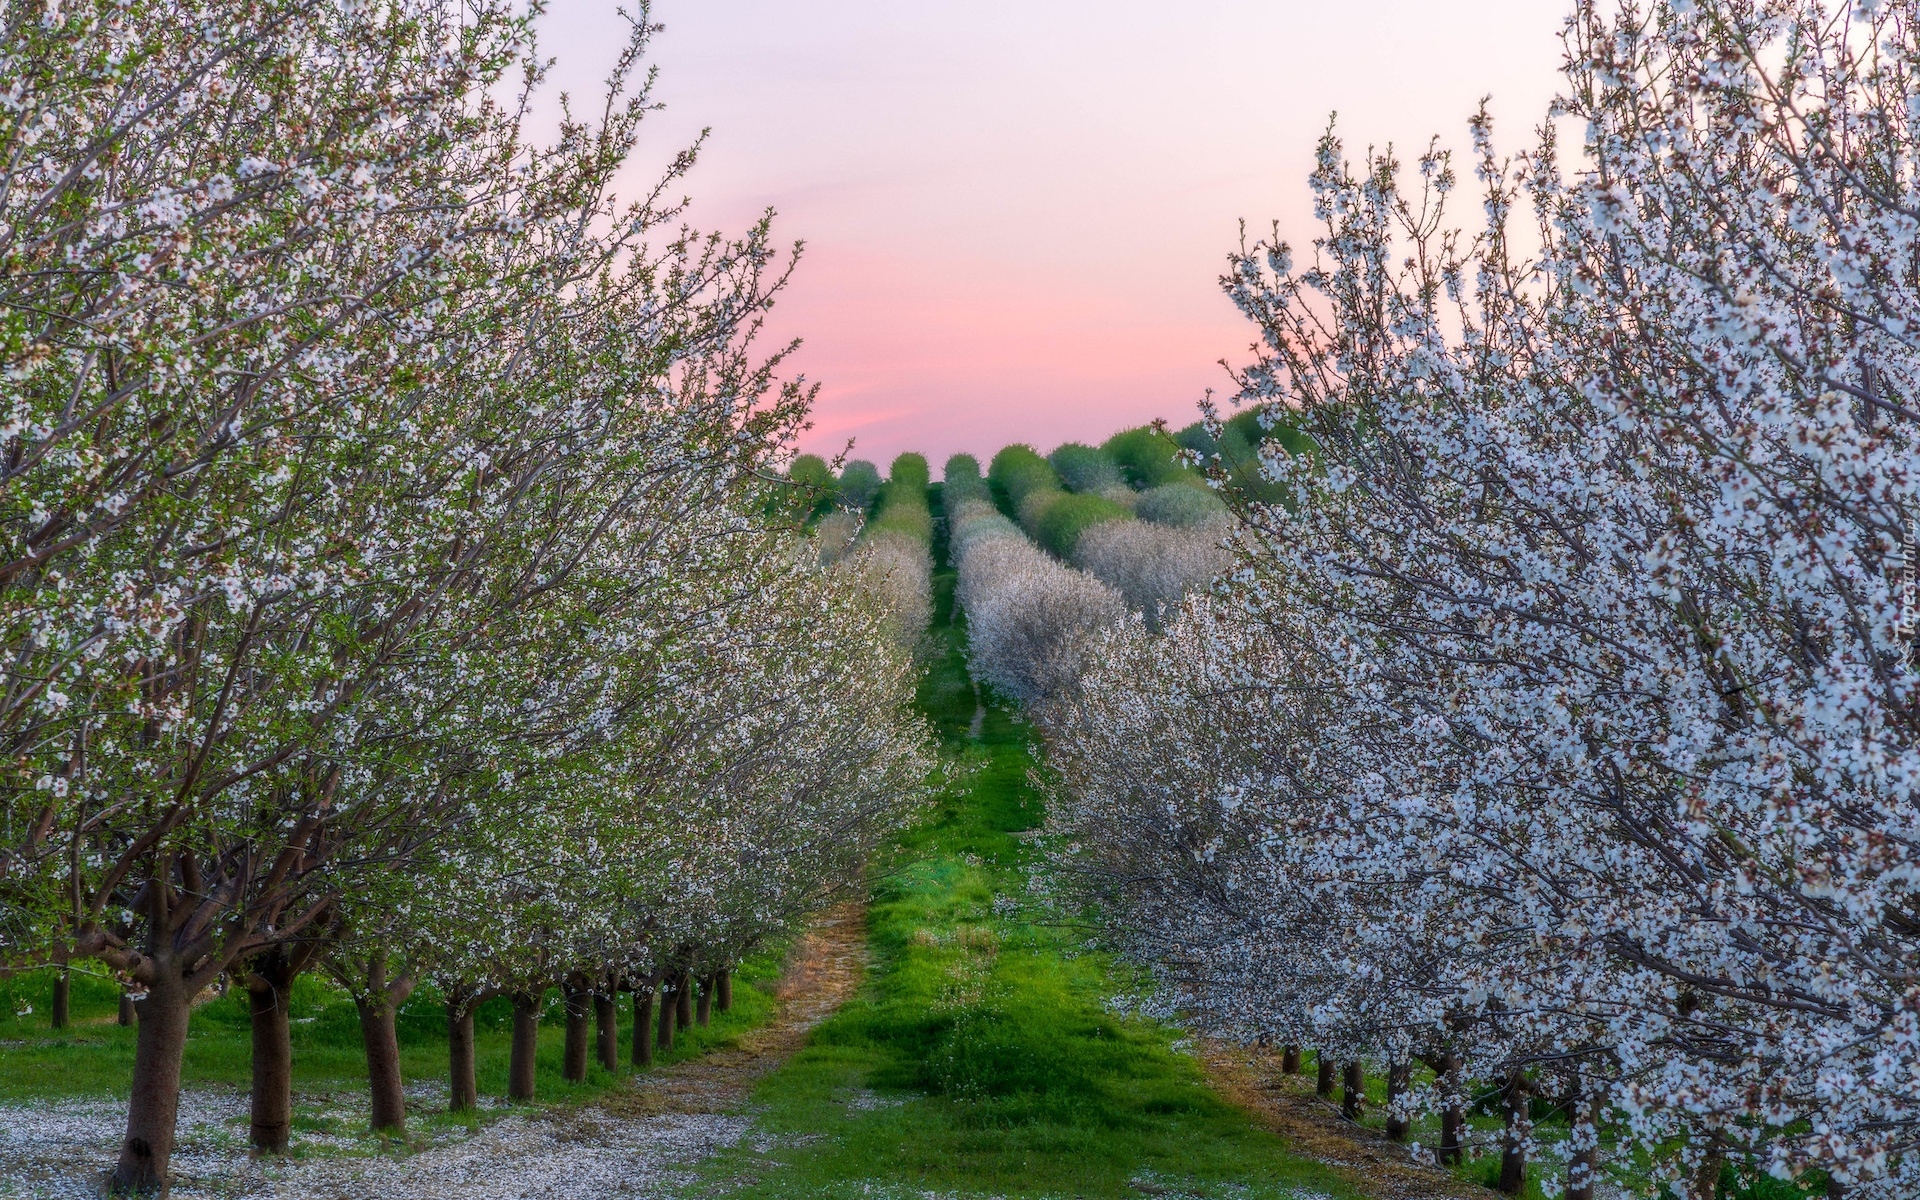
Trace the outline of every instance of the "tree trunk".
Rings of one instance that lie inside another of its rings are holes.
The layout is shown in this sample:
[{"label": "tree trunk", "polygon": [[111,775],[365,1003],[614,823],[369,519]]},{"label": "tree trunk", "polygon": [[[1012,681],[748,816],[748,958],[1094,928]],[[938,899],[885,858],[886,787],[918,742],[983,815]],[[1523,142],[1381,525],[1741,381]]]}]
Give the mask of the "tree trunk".
[{"label": "tree trunk", "polygon": [[1324,1051],[1316,1051],[1317,1070],[1316,1087],[1316,1095],[1321,1098],[1332,1098],[1335,1086],[1335,1072],[1333,1064]]},{"label": "tree trunk", "polygon": [[675,1013],[677,1002],[664,979],[659,997],[658,1014],[656,1037],[656,1048],[661,1051],[670,1051],[673,1047],[676,1020]]},{"label": "tree trunk", "polygon": [[695,1017],[697,1024],[702,1027],[709,1027],[715,984],[714,976],[707,976],[701,983]]},{"label": "tree trunk", "polygon": [[371,1105],[371,1126],[375,1132],[405,1136],[405,1100],[400,1068],[394,1005],[383,993],[370,1000],[356,999],[368,1068]]},{"label": "tree trunk", "polygon": [[1463,1159],[1462,1134],[1467,1121],[1459,1096],[1462,1085],[1459,1075],[1461,1064],[1457,1054],[1442,1055],[1439,1065],[1442,1086],[1447,1089],[1447,1100],[1441,1115],[1441,1132],[1437,1158],[1443,1165],[1458,1165]]},{"label": "tree trunk", "polygon": [[1410,1123],[1406,1116],[1397,1110],[1396,1105],[1409,1089],[1411,1081],[1411,1063],[1406,1061],[1390,1063],[1387,1076],[1387,1112],[1385,1126],[1385,1134],[1391,1141],[1404,1142],[1410,1133]]},{"label": "tree trunk", "polygon": [[534,1099],[536,1092],[536,1058],[540,1007],[543,995],[539,993],[518,993],[513,996],[513,1025],[510,1060],[508,1097],[511,1101],[526,1102]]},{"label": "tree trunk", "polygon": [[1576,1095],[1569,1144],[1570,1150],[1566,1200],[1594,1200],[1599,1162],[1598,1111],[1586,1088]]},{"label": "tree trunk", "polygon": [[121,1027],[132,1027],[136,1017],[135,1004],[128,990],[123,987],[119,996],[118,1023]]},{"label": "tree trunk", "polygon": [[1361,1118],[1365,1096],[1364,1090],[1365,1078],[1363,1066],[1358,1060],[1352,1060],[1344,1065],[1342,1085],[1342,1114],[1344,1119],[1357,1123]]},{"label": "tree trunk", "polygon": [[1531,1091],[1529,1082],[1521,1070],[1515,1069],[1510,1075],[1506,1090],[1505,1113],[1506,1118],[1498,1190],[1506,1195],[1520,1195],[1525,1190],[1527,1166],[1527,1138],[1530,1124],[1528,1113]]},{"label": "tree trunk", "polygon": [[716,1009],[723,1013],[730,1011],[732,1006],[732,990],[730,969],[722,969],[716,973]]},{"label": "tree trunk", "polygon": [[633,994],[633,1013],[630,1056],[631,1066],[637,1069],[650,1066],[653,1059],[654,990],[652,986],[637,982]]},{"label": "tree trunk", "polygon": [[135,1060],[126,1134],[108,1189],[115,1194],[156,1195],[165,1193],[174,1141],[182,1063],[193,999],[177,968],[164,959],[144,999],[137,1001],[138,1019]]},{"label": "tree trunk", "polygon": [[593,997],[598,1058],[601,1066],[609,1073],[616,1073],[618,1069],[617,1009],[614,994],[605,990],[596,990]]},{"label": "tree trunk", "polygon": [[474,1003],[470,1000],[459,1001],[449,1000],[447,1004],[449,1041],[450,1087],[449,1111],[464,1112],[477,1108],[477,1087],[475,1065]]},{"label": "tree trunk", "polygon": [[71,983],[70,968],[64,964],[59,967],[54,979],[50,1009],[51,1025],[54,1030],[64,1030],[70,1027],[70,1005]]},{"label": "tree trunk", "polygon": [[1694,1174],[1689,1200],[1716,1200],[1720,1193],[1720,1180],[1726,1162],[1724,1149],[1716,1137]]},{"label": "tree trunk", "polygon": [[689,972],[681,972],[676,984],[675,995],[675,1007],[677,1028],[683,1030],[689,1028],[693,1021],[693,995],[692,978]]},{"label": "tree trunk", "polygon": [[1296,1074],[1301,1071],[1302,1063],[1301,1051],[1298,1045],[1285,1045],[1283,1051],[1281,1069],[1284,1074]]},{"label": "tree trunk", "polygon": [[590,991],[569,981],[563,981],[562,987],[565,1017],[565,1035],[562,1078],[568,1082],[584,1082],[587,1073],[590,1010]]},{"label": "tree trunk", "polygon": [[254,1148],[272,1154],[285,1154],[290,1136],[291,1108],[291,1054],[289,1001],[294,972],[285,952],[278,950],[255,957],[246,974],[251,1033],[252,1073],[250,1104],[250,1141]]}]

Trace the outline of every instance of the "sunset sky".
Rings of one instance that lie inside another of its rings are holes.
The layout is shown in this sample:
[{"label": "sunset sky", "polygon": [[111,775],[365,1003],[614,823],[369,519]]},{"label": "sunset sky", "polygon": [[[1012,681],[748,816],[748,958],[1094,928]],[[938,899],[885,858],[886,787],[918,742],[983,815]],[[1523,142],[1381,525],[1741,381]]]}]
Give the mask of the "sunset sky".
[{"label": "sunset sky", "polygon": [[[1092,441],[1157,415],[1185,425],[1206,389],[1231,390],[1218,360],[1244,361],[1252,334],[1216,284],[1242,219],[1258,234],[1276,220],[1297,245],[1313,238],[1305,180],[1314,143],[1333,111],[1350,148],[1392,142],[1410,158],[1435,134],[1462,147],[1466,119],[1486,93],[1509,146],[1524,144],[1556,87],[1562,5],[1553,0],[1382,0],[1349,6],[1318,0],[1189,0],[1173,5],[1126,0],[656,0],[658,96],[669,107],[651,124],[638,173],[710,126],[708,149],[688,185],[697,224],[737,230],[770,206],[780,239],[808,243],[794,286],[772,316],[776,334],[805,340],[792,366],[823,386],[807,448],[831,454],[856,437],[856,455],[885,463],[899,450],[920,449],[938,464],[956,449],[985,454],[1008,442]],[[615,0],[554,0],[542,39],[564,86],[591,94],[619,40]]]}]

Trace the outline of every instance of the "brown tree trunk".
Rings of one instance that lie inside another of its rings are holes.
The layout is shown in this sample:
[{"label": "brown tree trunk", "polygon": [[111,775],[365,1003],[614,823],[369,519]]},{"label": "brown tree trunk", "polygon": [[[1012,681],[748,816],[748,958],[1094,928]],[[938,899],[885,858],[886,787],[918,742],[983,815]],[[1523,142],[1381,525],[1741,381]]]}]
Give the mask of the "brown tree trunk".
[{"label": "brown tree trunk", "polygon": [[673,1048],[676,1019],[674,1014],[678,1003],[664,979],[659,997],[656,1037],[656,1050],[669,1051]]},{"label": "brown tree trunk", "polygon": [[135,1060],[126,1134],[116,1167],[110,1177],[109,1190],[115,1194],[160,1195],[166,1189],[175,1133],[182,1063],[191,1011],[192,995],[176,967],[164,959],[145,997],[137,1002],[138,1019]]},{"label": "brown tree trunk", "polygon": [[1526,1186],[1528,1113],[1531,1090],[1529,1081],[1521,1070],[1515,1069],[1510,1075],[1506,1089],[1505,1108],[1506,1120],[1499,1177],[1497,1189],[1506,1195],[1521,1195]]},{"label": "brown tree trunk", "polygon": [[1364,1089],[1365,1081],[1364,1070],[1360,1061],[1354,1060],[1344,1064],[1342,1087],[1342,1115],[1346,1120],[1358,1122],[1362,1114],[1365,1096]]},{"label": "brown tree trunk", "polygon": [[604,989],[597,989],[593,996],[597,1048],[600,1065],[609,1073],[616,1073],[618,1069],[618,1047],[617,1012],[614,994]]},{"label": "brown tree trunk", "polygon": [[1296,1074],[1301,1071],[1302,1063],[1302,1057],[1300,1047],[1292,1044],[1284,1046],[1283,1051],[1281,1069],[1284,1074]]},{"label": "brown tree trunk", "polygon": [[637,1069],[652,1065],[653,1055],[654,990],[651,984],[641,981],[636,983],[633,995],[633,1012],[630,1056],[631,1066]]},{"label": "brown tree trunk", "polygon": [[689,1028],[693,1021],[693,995],[692,978],[689,972],[681,972],[676,982],[675,997],[675,1006],[677,1029],[684,1030]]},{"label": "brown tree trunk", "polygon": [[127,989],[123,987],[119,996],[118,1023],[121,1027],[129,1027],[133,1026],[136,1016],[134,1001]]},{"label": "brown tree trunk", "polygon": [[1599,1163],[1598,1108],[1588,1094],[1589,1089],[1584,1088],[1576,1096],[1570,1140],[1570,1150],[1566,1200],[1594,1200]]},{"label": "brown tree trunk", "polygon": [[1725,1150],[1716,1138],[1695,1173],[1689,1200],[1716,1200],[1720,1193],[1720,1182],[1725,1163]]},{"label": "brown tree trunk", "polygon": [[1387,1076],[1387,1109],[1385,1132],[1388,1139],[1397,1142],[1404,1142],[1410,1133],[1410,1124],[1405,1115],[1397,1111],[1396,1105],[1409,1089],[1411,1081],[1411,1064],[1405,1061],[1390,1063]]},{"label": "brown tree trunk", "polygon": [[590,990],[571,981],[562,981],[565,1018],[565,1035],[562,1078],[568,1082],[584,1082],[587,1073],[590,1010]]},{"label": "brown tree trunk", "polygon": [[450,1085],[449,1112],[464,1112],[477,1108],[477,1088],[475,1064],[474,1002],[469,1000],[449,1000],[447,1004],[449,1039]]},{"label": "brown tree trunk", "polygon": [[291,1055],[289,999],[295,972],[284,949],[259,955],[250,963],[246,976],[251,1031],[252,1073],[250,1104],[250,1141],[254,1148],[272,1154],[285,1154],[290,1136],[291,1110]]},{"label": "brown tree trunk", "polygon": [[540,1008],[543,997],[542,993],[518,993],[513,996],[513,1024],[510,1060],[508,1097],[512,1102],[527,1102],[533,1100],[536,1093],[536,1057]]},{"label": "brown tree trunk", "polygon": [[697,1024],[702,1027],[709,1027],[715,986],[714,976],[707,976],[701,983],[695,1017]]},{"label": "brown tree trunk", "polygon": [[70,1006],[71,984],[70,968],[64,964],[59,967],[54,979],[50,1009],[51,1027],[55,1030],[64,1030],[70,1027]]},{"label": "brown tree trunk", "polygon": [[405,1136],[405,1100],[400,1068],[394,1003],[384,994],[378,994],[369,1000],[356,999],[368,1068],[371,1105],[371,1127],[376,1132]]},{"label": "brown tree trunk", "polygon": [[1335,1072],[1334,1065],[1324,1051],[1316,1050],[1317,1068],[1316,1095],[1321,1098],[1332,1098],[1335,1086]]},{"label": "brown tree trunk", "polygon": [[730,969],[722,969],[716,973],[716,1009],[723,1013],[730,1011],[732,1006],[732,990]]},{"label": "brown tree trunk", "polygon": [[1463,1159],[1462,1134],[1466,1124],[1466,1116],[1458,1096],[1463,1082],[1459,1077],[1461,1065],[1458,1055],[1448,1054],[1441,1057],[1439,1064],[1442,1086],[1446,1088],[1448,1097],[1441,1115],[1441,1131],[1437,1157],[1442,1164],[1457,1166]]}]

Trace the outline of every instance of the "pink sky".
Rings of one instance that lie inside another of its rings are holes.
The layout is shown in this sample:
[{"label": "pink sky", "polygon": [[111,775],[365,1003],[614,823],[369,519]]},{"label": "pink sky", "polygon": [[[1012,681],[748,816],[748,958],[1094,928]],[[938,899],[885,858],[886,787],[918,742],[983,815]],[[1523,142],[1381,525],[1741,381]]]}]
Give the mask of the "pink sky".
[{"label": "pink sky", "polygon": [[[1436,133],[1457,147],[1478,97],[1490,93],[1508,145],[1523,145],[1556,86],[1562,5],[1554,0],[1384,0],[1346,6],[1300,0],[1188,0],[1175,6],[1127,0],[654,0],[662,113],[646,138],[650,162],[711,126],[709,146],[689,185],[698,224],[737,230],[768,206],[778,211],[776,234],[808,245],[793,288],[772,316],[776,334],[805,339],[792,365],[823,386],[806,448],[831,453],[856,437],[856,455],[885,463],[900,450],[921,450],[938,466],[954,450],[984,455],[1009,442],[1091,441],[1157,416],[1185,425],[1206,389],[1231,390],[1218,360],[1243,361],[1253,334],[1216,285],[1242,217],[1256,233],[1277,219],[1296,245],[1313,238],[1305,181],[1317,135],[1333,110],[1350,148],[1391,141],[1410,158]],[[542,39],[565,87],[590,95],[614,43],[616,0],[554,0]]]}]

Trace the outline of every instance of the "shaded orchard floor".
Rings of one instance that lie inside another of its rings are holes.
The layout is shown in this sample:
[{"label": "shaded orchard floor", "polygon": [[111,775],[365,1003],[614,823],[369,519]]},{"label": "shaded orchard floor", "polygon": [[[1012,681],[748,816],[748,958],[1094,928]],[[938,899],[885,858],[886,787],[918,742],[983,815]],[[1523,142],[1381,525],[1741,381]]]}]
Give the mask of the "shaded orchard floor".
[{"label": "shaded orchard floor", "polygon": [[[698,1161],[749,1136],[748,1120],[738,1115],[671,1112],[626,1120],[589,1107],[558,1107],[498,1116],[475,1127],[448,1127],[411,1143],[404,1154],[384,1153],[361,1138],[302,1130],[287,1159],[254,1159],[245,1146],[247,1099],[238,1089],[205,1085],[184,1094],[172,1194],[182,1200],[240,1197],[334,1198],[341,1197],[454,1197],[501,1200],[567,1195],[673,1196],[689,1180]],[[0,1196],[97,1198],[103,1145],[114,1145],[125,1114],[115,1101],[69,1099],[34,1109],[0,1109]],[[348,1107],[341,1105],[338,1119],[350,1120]]]},{"label": "shaded orchard floor", "polygon": [[[247,1151],[247,1095],[236,1085],[196,1083],[183,1094],[172,1195],[188,1200],[217,1197],[350,1198],[398,1197],[524,1200],[554,1196],[678,1196],[699,1178],[693,1168],[716,1152],[760,1139],[743,1110],[754,1085],[803,1043],[810,1032],[855,989],[864,965],[864,922],[858,908],[824,913],[794,947],[782,971],[744,975],[734,1014],[717,1015],[713,1027],[684,1030],[673,1057],[638,1077],[599,1079],[544,1107],[512,1108],[485,1096],[478,1117],[453,1119],[444,1113],[445,1078],[419,1079],[408,1085],[409,1137],[399,1144],[366,1135],[366,1098],[360,1088],[299,1091],[291,1152],[283,1159],[258,1159]],[[91,1197],[124,1125],[124,1100],[96,1095],[0,1104],[0,1196]]]}]

